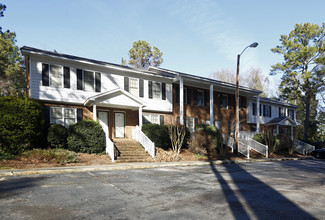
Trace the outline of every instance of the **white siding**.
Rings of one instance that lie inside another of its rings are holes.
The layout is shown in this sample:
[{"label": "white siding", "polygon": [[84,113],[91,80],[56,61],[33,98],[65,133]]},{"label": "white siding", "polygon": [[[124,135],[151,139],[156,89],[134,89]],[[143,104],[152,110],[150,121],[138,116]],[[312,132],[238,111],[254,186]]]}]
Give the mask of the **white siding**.
[{"label": "white siding", "polygon": [[[79,104],[83,104],[86,100],[86,99],[99,93],[81,90],[77,90],[77,77],[76,75],[77,69],[87,70],[101,73],[101,92],[109,91],[118,87],[124,89],[124,76],[144,79],[144,98],[139,97],[147,104],[143,109],[144,110],[167,112],[172,112],[172,81],[164,78],[147,75],[142,75],[130,72],[120,71],[106,67],[95,65],[93,65],[77,62],[32,55],[30,60],[31,70],[30,84],[31,88],[31,98],[47,101],[63,102]],[[56,88],[48,86],[42,86],[42,63],[65,66],[70,67],[70,88]],[[148,81],[162,82],[166,83],[166,100],[149,99],[148,92]],[[121,104],[123,104],[123,100],[121,100]]]}]

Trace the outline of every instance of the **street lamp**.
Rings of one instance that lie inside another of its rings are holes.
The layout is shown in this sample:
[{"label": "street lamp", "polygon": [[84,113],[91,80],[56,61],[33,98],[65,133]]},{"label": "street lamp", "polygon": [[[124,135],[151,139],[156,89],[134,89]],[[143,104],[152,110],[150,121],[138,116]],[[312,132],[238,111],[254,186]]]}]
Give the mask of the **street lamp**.
[{"label": "street lamp", "polygon": [[235,150],[235,154],[237,154],[238,150],[239,131],[239,73],[240,57],[244,52],[247,48],[252,47],[250,48],[255,48],[259,45],[257,44],[259,43],[255,42],[246,47],[245,48],[239,55],[238,53],[237,60],[237,66],[236,83],[236,124],[235,139],[235,143],[236,147]]}]

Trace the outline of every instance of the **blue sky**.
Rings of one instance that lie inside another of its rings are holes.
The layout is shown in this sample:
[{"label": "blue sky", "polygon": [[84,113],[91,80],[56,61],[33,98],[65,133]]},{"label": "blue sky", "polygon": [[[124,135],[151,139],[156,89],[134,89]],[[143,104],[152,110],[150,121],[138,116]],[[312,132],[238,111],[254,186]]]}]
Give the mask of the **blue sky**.
[{"label": "blue sky", "polygon": [[[300,0],[275,0],[269,1],[247,0],[108,0],[10,0],[0,2],[8,5],[4,17],[0,18],[0,25],[4,30],[8,29],[17,33],[17,43],[20,47],[25,45],[48,50],[56,50],[61,53],[65,53],[120,64],[121,57],[128,58],[128,51],[135,40],[146,40],[153,46],[157,46],[163,53],[164,62],[161,67],[186,73],[207,77],[216,71],[224,69],[236,69],[236,57],[246,46],[255,41],[260,44],[256,49],[247,49],[241,59],[241,67],[240,72],[244,74],[250,67],[260,68],[265,75],[269,74],[271,65],[282,61],[282,56],[271,53],[270,48],[279,45],[280,34],[288,34],[293,29],[295,24],[308,22],[320,25],[325,21],[324,16],[325,0],[309,0],[308,2]],[[279,76],[269,77],[274,88],[279,80]]]}]

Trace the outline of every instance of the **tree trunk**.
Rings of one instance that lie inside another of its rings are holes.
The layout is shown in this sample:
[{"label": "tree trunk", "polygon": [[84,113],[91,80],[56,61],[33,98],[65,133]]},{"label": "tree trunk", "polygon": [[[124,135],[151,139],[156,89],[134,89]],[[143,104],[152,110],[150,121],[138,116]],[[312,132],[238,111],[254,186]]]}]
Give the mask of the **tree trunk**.
[{"label": "tree trunk", "polygon": [[307,140],[307,142],[309,138],[308,135],[309,137],[308,130],[309,132],[309,127],[310,111],[310,100],[311,100],[309,92],[307,93],[306,94],[306,98],[305,113],[304,130],[304,140]]}]

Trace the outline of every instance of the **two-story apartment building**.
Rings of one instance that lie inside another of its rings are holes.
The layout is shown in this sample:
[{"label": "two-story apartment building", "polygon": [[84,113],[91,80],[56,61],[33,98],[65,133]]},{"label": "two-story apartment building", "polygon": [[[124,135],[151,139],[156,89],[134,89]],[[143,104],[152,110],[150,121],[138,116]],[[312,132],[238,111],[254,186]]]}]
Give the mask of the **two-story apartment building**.
[{"label": "two-story apartment building", "polygon": [[[20,49],[25,58],[26,68],[28,76],[29,94],[30,98],[36,99],[44,104],[47,123],[57,123],[67,126],[82,119],[91,119],[100,121],[109,138],[113,140],[117,138],[132,138],[132,129],[137,125],[141,127],[143,123],[151,123],[164,124],[177,122],[185,124],[192,132],[196,124],[205,123],[213,124],[224,133],[232,133],[235,117],[235,85],[207,78],[150,66],[148,70],[139,70],[124,66],[96,60],[48,51],[25,46]],[[247,131],[254,130],[254,125],[258,131],[261,124],[271,123],[273,118],[279,118],[275,112],[277,108],[289,109],[284,110],[288,116],[294,115],[290,122],[295,123],[296,107],[258,97],[263,92],[245,87],[240,87],[240,111],[241,129]],[[273,106],[269,115],[268,105]],[[260,117],[256,117],[256,112],[261,112]]]}]

